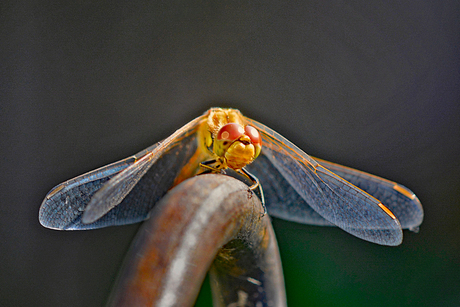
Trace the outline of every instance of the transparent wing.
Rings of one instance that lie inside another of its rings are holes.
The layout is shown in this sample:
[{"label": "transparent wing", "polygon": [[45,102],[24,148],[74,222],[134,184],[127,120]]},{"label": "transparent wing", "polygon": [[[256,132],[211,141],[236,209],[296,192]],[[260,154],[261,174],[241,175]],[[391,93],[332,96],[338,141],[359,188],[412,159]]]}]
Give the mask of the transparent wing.
[{"label": "transparent wing", "polygon": [[[148,213],[158,199],[162,197],[172,185],[177,175],[197,150],[196,131],[200,122],[205,116],[201,116],[188,123],[165,140],[148,148],[133,156],[62,183],[50,191],[41,205],[39,219],[42,225],[49,228],[70,230],[79,229],[89,229],[134,223],[143,220],[148,217]],[[86,220],[85,215],[89,216]]]},{"label": "transparent wing", "polygon": [[158,154],[154,151],[148,153],[140,159],[115,176],[96,193],[91,199],[82,216],[82,222],[85,224],[89,224],[94,222],[103,216],[120,203],[139,181],[156,161]]},{"label": "transparent wing", "polygon": [[[399,245],[402,241],[402,230],[398,220],[391,211],[378,200],[322,166],[312,158],[278,133],[262,124],[246,117],[248,123],[259,129],[263,136],[263,148],[262,153],[302,198],[305,202],[327,221],[362,239],[384,245]],[[258,178],[263,182],[264,178]]]},{"label": "transparent wing", "polygon": [[315,158],[316,161],[328,169],[379,200],[388,208],[391,210],[398,219],[403,229],[408,229],[415,230],[422,223],[424,214],[422,205],[419,200],[413,192],[404,186],[389,180],[370,174],[321,159]]},{"label": "transparent wing", "polygon": [[72,227],[76,220],[81,219],[81,216],[92,196],[111,178],[122,171],[135,162],[135,157],[130,157],[125,159],[100,168],[64,182],[53,188],[47,195],[41,205],[39,212],[39,220],[42,225],[48,228],[57,229],[78,229],[78,227]]},{"label": "transparent wing", "polygon": [[[422,205],[414,193],[407,188],[399,184],[371,174],[320,159],[315,157],[314,159],[329,170],[381,201],[398,219],[402,228],[417,231],[419,225],[422,223],[424,214]],[[267,208],[271,216],[310,225],[329,226],[334,226],[326,220],[314,210],[310,206],[294,189],[274,166],[266,156],[262,155],[246,168],[259,179],[264,189]]]},{"label": "transparent wing", "polygon": [[[248,171],[258,178],[263,188],[265,200],[265,204],[270,215],[271,216],[304,224],[322,226],[336,226],[329,222],[319,214],[304,200],[284,177],[281,173],[270,161],[264,154],[261,154],[255,161],[246,167]],[[261,150],[264,153],[265,149]]]}]

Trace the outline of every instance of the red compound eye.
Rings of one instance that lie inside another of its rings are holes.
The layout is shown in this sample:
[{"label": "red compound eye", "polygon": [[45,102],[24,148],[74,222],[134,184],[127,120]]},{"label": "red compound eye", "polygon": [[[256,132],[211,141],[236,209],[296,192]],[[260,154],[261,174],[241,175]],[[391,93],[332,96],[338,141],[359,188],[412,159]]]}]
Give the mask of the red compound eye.
[{"label": "red compound eye", "polygon": [[233,141],[237,139],[242,135],[246,132],[245,131],[242,126],[236,123],[229,123],[221,127],[217,135],[217,139],[220,140],[226,140]]},{"label": "red compound eye", "polygon": [[246,135],[249,136],[249,137],[254,145],[261,145],[262,141],[261,136],[258,130],[255,128],[251,126],[247,125],[244,129]]}]

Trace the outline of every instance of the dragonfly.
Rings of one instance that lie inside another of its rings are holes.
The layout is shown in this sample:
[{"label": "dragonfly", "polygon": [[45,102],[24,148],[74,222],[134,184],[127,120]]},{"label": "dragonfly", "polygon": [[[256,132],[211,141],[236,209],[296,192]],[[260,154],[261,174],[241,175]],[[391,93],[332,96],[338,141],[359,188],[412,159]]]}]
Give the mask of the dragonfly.
[{"label": "dragonfly", "polygon": [[402,229],[417,230],[423,219],[423,208],[417,196],[405,186],[386,179],[344,166],[310,156],[280,134],[263,124],[244,116],[236,109],[212,108],[176,131],[172,135],[134,155],[66,181],[53,188],[46,196],[39,209],[39,221],[44,227],[61,230],[82,230],[136,223],[148,219],[151,209],[170,189],[186,179],[201,173],[205,169],[214,173],[234,171],[248,178],[251,190],[260,189],[259,197],[263,190],[264,203],[270,216],[305,224],[324,226],[335,226],[363,240],[383,245],[395,246],[401,244],[403,237]]}]

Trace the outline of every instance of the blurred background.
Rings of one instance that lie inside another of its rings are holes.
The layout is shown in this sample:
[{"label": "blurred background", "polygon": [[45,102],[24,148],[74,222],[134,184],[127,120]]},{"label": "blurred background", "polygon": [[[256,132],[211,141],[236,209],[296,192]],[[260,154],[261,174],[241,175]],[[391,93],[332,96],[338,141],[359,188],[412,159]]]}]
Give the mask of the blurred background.
[{"label": "blurred background", "polygon": [[[100,306],[104,304],[127,249],[139,225],[75,232],[61,232],[42,228],[38,221],[38,209],[46,193],[54,186],[68,179],[135,153],[164,138],[212,106],[232,107],[276,130],[310,154],[375,174],[402,183],[416,193],[424,206],[425,219],[418,234],[405,231],[404,243],[398,247],[383,247],[357,239],[337,228],[314,227],[273,219],[282,257],[289,306],[460,306],[460,105],[459,20],[460,6],[459,1],[294,1],[290,2],[136,1],[5,1],[0,6],[0,195],[0,306]],[[196,306],[211,305],[209,286],[205,284]]]}]

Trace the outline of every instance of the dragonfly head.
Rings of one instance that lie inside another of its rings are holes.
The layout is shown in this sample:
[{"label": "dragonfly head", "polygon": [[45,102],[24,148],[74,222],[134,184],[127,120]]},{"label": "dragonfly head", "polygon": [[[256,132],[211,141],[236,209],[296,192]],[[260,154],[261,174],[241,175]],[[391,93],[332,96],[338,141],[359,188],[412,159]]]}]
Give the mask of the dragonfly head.
[{"label": "dragonfly head", "polygon": [[237,123],[228,123],[220,128],[214,141],[213,147],[213,151],[218,157],[225,158],[227,166],[233,169],[240,169],[253,161],[260,154],[262,142],[260,134],[257,129],[248,125],[244,127]]}]

